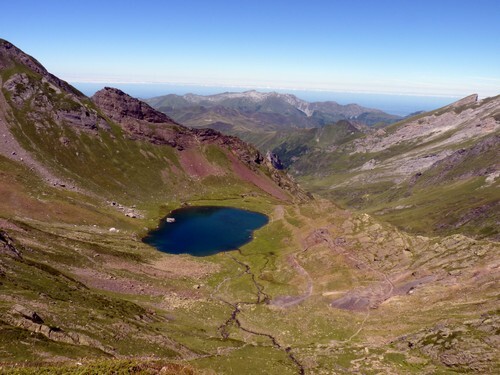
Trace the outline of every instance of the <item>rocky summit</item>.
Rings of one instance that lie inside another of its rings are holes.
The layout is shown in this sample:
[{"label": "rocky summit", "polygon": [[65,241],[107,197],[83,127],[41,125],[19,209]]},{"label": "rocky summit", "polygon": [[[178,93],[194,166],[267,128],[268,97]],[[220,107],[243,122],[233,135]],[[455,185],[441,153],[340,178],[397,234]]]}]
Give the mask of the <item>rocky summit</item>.
[{"label": "rocky summit", "polygon": [[[199,98],[175,98],[178,102],[199,100],[174,114],[159,112],[156,101],[146,103],[108,86],[89,98],[64,81],[49,73],[39,62],[7,41],[0,40],[0,372],[7,374],[68,373],[229,374],[331,374],[374,373],[395,374],[474,373],[495,374],[499,369],[498,285],[500,265],[498,237],[498,131],[500,123],[500,97],[481,99],[474,95],[440,109],[410,117],[390,125],[362,123],[354,112],[341,118],[322,117],[323,124],[307,125],[327,105],[305,106],[290,95],[250,93]],[[188,206],[234,207],[266,214],[269,223],[249,235],[247,244],[234,250],[203,257],[162,253],[142,240],[161,223],[175,226],[171,211]],[[221,116],[192,128],[195,113]],[[283,120],[298,118],[303,124],[283,130]],[[233,135],[239,132],[254,140],[261,150]],[[252,128],[260,119],[265,128]]]}]

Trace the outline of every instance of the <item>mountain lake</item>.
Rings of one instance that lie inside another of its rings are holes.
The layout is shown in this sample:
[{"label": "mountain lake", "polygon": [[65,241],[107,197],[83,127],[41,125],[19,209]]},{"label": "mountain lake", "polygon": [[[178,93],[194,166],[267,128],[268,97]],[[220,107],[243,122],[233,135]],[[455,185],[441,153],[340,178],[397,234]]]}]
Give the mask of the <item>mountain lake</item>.
[{"label": "mountain lake", "polygon": [[262,227],[268,223],[268,217],[261,213],[230,207],[207,206],[184,207],[173,211],[165,218],[161,222],[158,228],[150,231],[143,241],[163,252],[174,254],[189,254],[195,256],[209,256],[220,252],[237,249],[253,239],[253,231]]}]

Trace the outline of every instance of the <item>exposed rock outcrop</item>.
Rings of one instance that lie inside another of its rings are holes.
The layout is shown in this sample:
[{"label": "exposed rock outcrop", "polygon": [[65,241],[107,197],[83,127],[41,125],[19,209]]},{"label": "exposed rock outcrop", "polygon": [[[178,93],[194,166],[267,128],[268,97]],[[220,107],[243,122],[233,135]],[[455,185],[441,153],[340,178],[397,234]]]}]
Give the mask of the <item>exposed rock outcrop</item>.
[{"label": "exposed rock outcrop", "polygon": [[99,349],[104,352],[112,355],[115,351],[110,347],[105,346],[100,342],[86,335],[74,332],[67,332],[59,327],[46,324],[43,318],[36,312],[22,305],[17,304],[12,307],[9,313],[4,315],[3,318],[10,324],[27,330],[32,332],[41,334],[54,341],[77,345],[81,345],[93,347]]},{"label": "exposed rock outcrop", "polygon": [[5,40],[0,39],[0,70],[10,69],[14,72],[2,83],[2,87],[8,94],[10,103],[26,113],[26,118],[17,117],[17,122],[31,121],[39,128],[49,127],[52,123],[61,124],[67,124],[80,130],[95,132],[98,128],[109,129],[107,123],[89,103],[87,98],[71,85],[48,72],[39,62]]},{"label": "exposed rock outcrop", "polygon": [[465,322],[461,325],[454,325],[454,326],[442,324],[420,332],[402,337],[395,341],[395,346],[401,350],[417,350],[448,367],[458,369],[466,369],[475,373],[493,373],[496,359],[498,354],[498,349],[500,342],[500,335],[498,334],[500,326],[500,322],[498,316],[492,315],[485,315],[478,319],[470,320]]},{"label": "exposed rock outcrop", "polygon": [[269,150],[266,154],[266,158],[271,164],[275,169],[282,170],[284,167],[278,155],[270,151]]},{"label": "exposed rock outcrop", "polygon": [[[494,174],[500,170],[500,160],[496,160],[492,159],[492,164],[471,163],[476,158],[481,157],[488,153],[492,153],[492,157],[494,158],[493,154],[498,152],[498,147],[500,144],[500,134],[496,134],[484,138],[474,145],[468,148],[462,148],[454,152],[448,156],[434,163],[426,172],[426,174],[436,174],[427,180],[426,184],[431,185],[439,183],[449,183],[452,181],[474,177],[482,176],[486,176]],[[456,171],[457,167],[467,162],[471,165],[462,171]]]},{"label": "exposed rock outcrop", "polygon": [[472,94],[459,100],[449,105],[448,107],[453,108],[457,108],[466,105],[477,103],[478,99],[478,94]]},{"label": "exposed rock outcrop", "polygon": [[[495,120],[494,114],[500,106],[500,96],[477,101],[477,95],[474,94],[441,109],[413,119],[408,119],[393,128],[390,132],[384,131],[383,133],[375,132],[357,140],[344,147],[343,151],[352,155],[371,154],[380,153],[377,158],[378,165],[375,171],[363,174],[368,180],[373,181],[390,179],[398,183],[412,176],[418,172],[422,172],[434,165],[435,163],[448,157],[456,150],[457,145],[493,135],[500,130],[500,121]],[[488,141],[486,141],[482,147],[487,147]]]},{"label": "exposed rock outcrop", "polygon": [[25,53],[15,46],[6,40],[0,39],[0,70],[10,67],[13,65],[19,65],[23,66],[45,78],[51,84],[78,97],[82,98],[86,97],[84,95],[69,84],[50,73],[34,58]]},{"label": "exposed rock outcrop", "polygon": [[91,99],[113,120],[119,122],[125,118],[133,118],[139,120],[143,120],[152,123],[178,124],[176,122],[166,115],[154,109],[144,102],[132,97],[120,90],[115,88],[105,87],[105,88],[95,93]]},{"label": "exposed rock outcrop", "polygon": [[11,237],[5,232],[1,230],[0,231],[0,254],[6,254],[10,256],[13,256],[17,258],[22,258],[22,254],[21,253],[16,247]]}]

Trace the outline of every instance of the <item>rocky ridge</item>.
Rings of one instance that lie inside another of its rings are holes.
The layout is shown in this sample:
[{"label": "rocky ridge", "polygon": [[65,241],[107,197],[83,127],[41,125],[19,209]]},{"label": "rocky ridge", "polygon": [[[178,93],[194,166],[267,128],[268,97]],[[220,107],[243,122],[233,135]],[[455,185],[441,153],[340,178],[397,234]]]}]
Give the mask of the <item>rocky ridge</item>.
[{"label": "rocky ridge", "polygon": [[136,99],[128,95],[122,91],[115,88],[105,87],[105,88],[95,93],[92,98],[93,102],[97,104],[99,108],[103,110],[111,119],[119,123],[126,118],[131,118],[152,123],[158,123],[178,125],[176,122],[166,115],[153,109],[153,108],[144,102]]},{"label": "rocky ridge", "polygon": [[85,96],[66,82],[62,80],[50,73],[34,58],[26,54],[11,43],[3,39],[0,39],[0,70],[11,68],[13,64],[18,64],[24,66],[30,70],[42,76],[53,85],[61,89],[71,93],[76,96],[82,98]]},{"label": "rocky ridge", "polygon": [[139,139],[160,145],[164,144],[174,147],[179,151],[191,149],[204,145],[216,145],[229,150],[252,171],[257,172],[259,167],[264,167],[269,175],[276,184],[286,191],[292,193],[293,199],[305,200],[312,199],[311,195],[300,189],[292,178],[279,170],[272,159],[266,158],[257,150],[236,137],[225,135],[211,129],[190,129],[177,123],[164,114],[154,109],[147,104],[129,96],[118,89],[110,88],[104,88],[96,93],[92,98],[93,102],[110,118],[119,121],[132,139]]},{"label": "rocky ridge", "polygon": [[381,129],[355,141],[350,145],[346,146],[345,151],[352,155],[384,152],[397,147],[403,149],[395,157],[382,160],[372,159],[368,162],[374,166],[369,168],[361,166],[363,170],[372,170],[376,169],[376,173],[370,173],[370,180],[393,178],[395,182],[400,182],[416,173],[420,173],[429,168],[439,161],[453,154],[455,148],[463,143],[470,142],[498,132],[500,128],[500,121],[494,117],[500,106],[500,97],[486,99],[481,102],[477,102],[477,95],[472,95],[431,114],[406,121],[400,125],[390,129]]}]

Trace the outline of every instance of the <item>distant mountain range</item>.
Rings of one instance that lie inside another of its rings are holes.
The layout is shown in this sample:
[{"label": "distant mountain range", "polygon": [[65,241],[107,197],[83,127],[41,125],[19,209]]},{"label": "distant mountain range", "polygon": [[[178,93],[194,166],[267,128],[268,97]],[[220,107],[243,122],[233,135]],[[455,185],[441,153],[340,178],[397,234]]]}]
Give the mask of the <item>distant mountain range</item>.
[{"label": "distant mountain range", "polygon": [[347,119],[353,122],[369,126],[377,124],[386,125],[400,120],[401,116],[391,115],[379,110],[360,106],[356,104],[341,105],[333,101],[311,103],[300,99],[293,95],[273,92],[265,93],[252,90],[240,93],[230,92],[207,96],[188,94],[181,96],[172,94],[149,99],[145,101],[155,108],[167,114],[178,121],[190,126],[197,127],[204,126],[227,131],[236,131],[244,128],[249,131],[272,130],[295,128],[307,128],[320,127],[341,120]]}]

